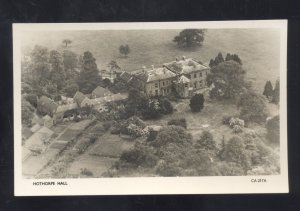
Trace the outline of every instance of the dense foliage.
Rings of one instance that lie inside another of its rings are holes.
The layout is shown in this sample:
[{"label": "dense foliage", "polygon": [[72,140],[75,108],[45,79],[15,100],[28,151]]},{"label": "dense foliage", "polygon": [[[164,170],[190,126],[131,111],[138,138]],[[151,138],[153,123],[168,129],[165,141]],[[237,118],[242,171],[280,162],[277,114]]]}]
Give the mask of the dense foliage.
[{"label": "dense foliage", "polygon": [[237,105],[240,110],[240,118],[246,121],[247,122],[253,122],[260,123],[265,122],[266,119],[268,115],[268,111],[266,106],[266,102],[263,96],[255,93],[251,91],[247,91],[241,95],[237,103]]},{"label": "dense foliage", "polygon": [[280,122],[279,115],[278,115],[274,117],[268,120],[267,120],[266,124],[267,134],[267,139],[271,142],[277,144],[279,144],[280,140]]},{"label": "dense foliage", "polygon": [[245,88],[245,76],[246,72],[245,71],[242,67],[241,65],[234,61],[225,61],[215,66],[211,69],[211,73],[207,75],[207,82],[208,86],[212,86],[212,88],[210,92],[210,96],[211,98],[222,99],[233,99],[239,96],[241,93]]},{"label": "dense foliage", "polygon": [[189,103],[192,112],[200,112],[204,107],[204,98],[203,94],[195,94],[190,100],[190,105]]},{"label": "dense foliage", "polygon": [[127,44],[125,45],[121,45],[119,48],[119,50],[120,54],[124,56],[124,57],[128,57],[126,56],[130,53],[130,49],[128,45]]},{"label": "dense foliage", "polygon": [[267,99],[271,100],[270,99],[272,98],[273,94],[273,87],[271,81],[267,81],[264,87],[263,95],[267,97]]},{"label": "dense foliage", "polygon": [[204,40],[205,30],[203,29],[185,29],[181,31],[178,36],[175,36],[173,41],[176,42],[179,47],[185,47],[187,48],[201,46]]},{"label": "dense foliage", "polygon": [[101,81],[101,77],[100,77],[98,68],[94,58],[91,52],[87,51],[86,53],[85,51],[82,60],[82,64],[80,74],[78,80],[79,87],[81,92],[86,93],[90,93],[98,86]]},{"label": "dense foliage", "polygon": [[280,85],[279,80],[276,80],[275,88],[274,88],[272,101],[273,103],[278,104],[280,99]]}]

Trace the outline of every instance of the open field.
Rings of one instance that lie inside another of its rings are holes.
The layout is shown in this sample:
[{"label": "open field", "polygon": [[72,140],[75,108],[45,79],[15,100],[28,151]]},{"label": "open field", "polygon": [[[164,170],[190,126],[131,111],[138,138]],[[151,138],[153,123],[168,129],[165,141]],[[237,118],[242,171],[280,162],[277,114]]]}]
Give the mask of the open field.
[{"label": "open field", "polygon": [[[91,51],[96,59],[99,70],[107,68],[107,64],[112,60],[116,60],[119,65],[124,69],[129,71],[141,68],[143,66],[160,65],[183,55],[187,57],[192,57],[207,64],[211,58],[214,58],[218,52],[222,52],[225,57],[225,53],[235,53],[239,55],[243,62],[243,66],[247,70],[249,78],[253,80],[256,88],[261,91],[266,80],[272,80],[273,83],[279,76],[279,32],[271,29],[209,29],[207,33],[202,47],[194,50],[183,50],[178,48],[172,40],[178,34],[180,30],[130,30],[98,31],[85,31],[35,32],[32,34],[28,33],[23,39],[23,44],[32,48],[35,44],[47,46],[50,50],[54,48],[62,49],[62,40],[68,38],[73,41],[69,49],[79,54],[83,54],[84,51]],[[131,51],[128,58],[121,58],[118,49],[121,44],[129,44]]]}]

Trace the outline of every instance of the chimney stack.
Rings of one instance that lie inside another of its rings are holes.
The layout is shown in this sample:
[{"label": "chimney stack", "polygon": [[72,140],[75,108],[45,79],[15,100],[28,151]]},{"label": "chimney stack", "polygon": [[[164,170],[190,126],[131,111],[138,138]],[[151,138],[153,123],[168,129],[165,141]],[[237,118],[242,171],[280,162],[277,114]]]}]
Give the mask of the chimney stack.
[{"label": "chimney stack", "polygon": [[179,60],[177,56],[175,59],[177,63],[178,59]]},{"label": "chimney stack", "polygon": [[153,71],[154,69],[154,65],[151,65],[152,69]]},{"label": "chimney stack", "polygon": [[145,66],[142,66],[142,71],[144,74],[146,67]]},{"label": "chimney stack", "polygon": [[182,60],[185,60],[186,59],[185,56],[182,56]]}]

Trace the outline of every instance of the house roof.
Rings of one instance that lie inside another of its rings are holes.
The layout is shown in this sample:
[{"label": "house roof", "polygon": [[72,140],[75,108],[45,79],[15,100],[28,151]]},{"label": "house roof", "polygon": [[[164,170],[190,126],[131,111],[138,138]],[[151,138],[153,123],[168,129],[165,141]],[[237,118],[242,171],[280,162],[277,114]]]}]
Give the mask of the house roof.
[{"label": "house roof", "polygon": [[38,124],[36,124],[30,128],[31,132],[35,133],[37,131],[42,127]]},{"label": "house roof", "polygon": [[28,127],[22,127],[22,137],[26,138],[26,139],[30,137],[33,133]]},{"label": "house roof", "polygon": [[57,109],[57,113],[63,112],[74,109],[78,108],[78,107],[77,103],[72,103],[64,105],[59,105]]},{"label": "house roof", "polygon": [[79,105],[81,104],[81,103],[86,97],[84,94],[78,91],[77,91],[74,96],[73,98],[75,102]]},{"label": "house roof", "polygon": [[145,82],[150,82],[160,80],[168,79],[176,76],[176,74],[165,67],[160,67],[158,68],[150,68],[146,69],[146,68],[142,70],[142,71],[135,74],[135,77]]},{"label": "house roof", "polygon": [[120,75],[121,80],[122,80],[128,83],[132,78],[132,75],[125,71],[123,71]]},{"label": "house roof", "polygon": [[210,68],[202,64],[191,58],[187,58],[187,59],[178,60],[167,63],[166,63],[163,65],[172,71],[178,74],[189,74],[196,71],[207,70]]},{"label": "house roof", "polygon": [[186,83],[189,83],[190,82],[190,78],[189,80],[186,76],[183,75],[179,77],[181,78],[178,79],[178,83],[184,83],[182,84]]},{"label": "house roof", "polygon": [[51,120],[52,119],[49,115],[45,115],[43,118],[43,120]]},{"label": "house roof", "polygon": [[51,99],[45,96],[41,96],[38,100],[38,105],[42,106],[46,111],[50,113],[51,112],[55,111],[58,106],[58,104],[56,103]]},{"label": "house roof", "polygon": [[97,98],[99,97],[103,97],[112,93],[108,90],[100,86],[98,86],[92,91],[92,95],[93,93]]},{"label": "house roof", "polygon": [[102,97],[100,98],[90,99],[91,104],[93,105],[97,105],[103,103],[114,101],[117,101],[122,100],[127,98],[127,96],[123,94],[117,93],[119,94],[115,94],[108,96]]},{"label": "house roof", "polygon": [[113,101],[117,101],[126,99],[127,97],[127,95],[125,94],[118,93],[111,96],[111,97]]},{"label": "house roof", "polygon": [[31,120],[32,124],[43,124],[43,122],[44,122],[42,118],[41,118],[36,115],[35,115],[32,120],[32,122]]}]

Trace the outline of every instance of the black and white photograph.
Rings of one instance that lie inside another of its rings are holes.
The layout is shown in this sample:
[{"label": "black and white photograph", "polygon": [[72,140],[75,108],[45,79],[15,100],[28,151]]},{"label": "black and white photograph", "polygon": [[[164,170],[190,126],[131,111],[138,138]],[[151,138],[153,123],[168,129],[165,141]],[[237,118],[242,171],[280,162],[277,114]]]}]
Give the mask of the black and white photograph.
[{"label": "black and white photograph", "polygon": [[[180,188],[184,189],[182,193],[211,193],[288,192],[287,177],[286,65],[287,21],[259,21],[140,23],[82,24],[14,24],[14,63],[15,161],[15,185],[20,195],[36,195],[35,191],[48,195],[42,187],[58,181],[77,190],[73,194],[134,194],[143,190],[143,178],[146,182],[145,193],[176,193]],[[117,190],[101,188],[104,183],[118,186]],[[78,185],[81,181],[92,182],[86,190]],[[125,189],[130,183],[139,186],[137,191]],[[61,194],[72,191],[68,187],[56,192]],[[205,185],[217,186],[208,190]],[[239,188],[228,188],[238,183]],[[150,191],[150,185],[157,186]],[[257,183],[265,183],[262,187]]]}]

